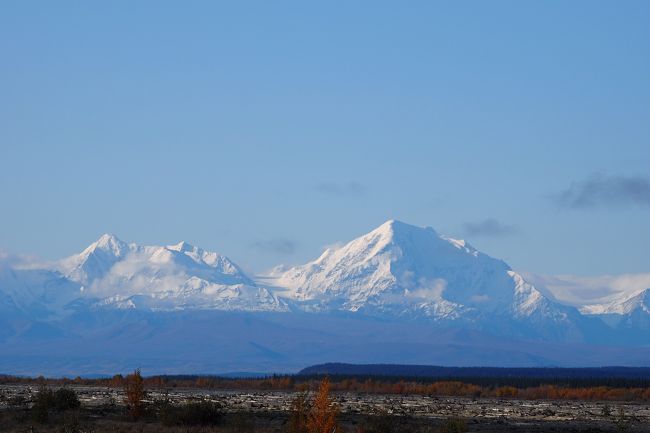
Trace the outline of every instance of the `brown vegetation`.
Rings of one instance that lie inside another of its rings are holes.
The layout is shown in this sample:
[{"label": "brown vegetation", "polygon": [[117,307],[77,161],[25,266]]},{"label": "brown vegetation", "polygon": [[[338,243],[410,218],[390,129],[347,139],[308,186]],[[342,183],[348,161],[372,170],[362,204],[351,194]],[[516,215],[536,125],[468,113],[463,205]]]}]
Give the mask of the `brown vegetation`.
[{"label": "brown vegetation", "polygon": [[[330,382],[330,392],[346,392],[384,394],[405,394],[435,396],[516,398],[531,400],[547,399],[552,400],[617,401],[650,401],[650,387],[580,386],[545,385],[522,387],[510,386],[481,386],[460,381],[444,380],[434,382],[418,381],[403,381],[395,382],[388,379],[375,378],[363,380],[352,378],[335,379]],[[295,376],[276,376],[265,378],[233,379],[214,377],[177,377],[155,376],[143,378],[137,369],[136,373],[126,376],[119,375],[104,379],[53,379],[0,376],[0,383],[46,383],[50,385],[62,386],[73,384],[131,389],[136,392],[133,405],[138,399],[137,394],[144,392],[144,388],[157,389],[188,388],[218,390],[265,390],[300,391],[306,389],[317,389],[321,380],[316,378]],[[136,384],[142,388],[136,389],[131,388]]]},{"label": "brown vegetation", "polygon": [[[344,411],[339,417],[339,408],[330,394],[331,382],[326,378],[319,383],[317,392],[304,391],[294,396],[290,412],[252,400],[249,408],[233,406],[226,400],[216,401],[216,395],[183,391],[175,394],[155,393],[149,394],[147,404],[140,400],[142,413],[138,420],[133,416],[125,417],[125,408],[108,402],[86,404],[94,399],[87,397],[107,392],[79,387],[50,388],[43,383],[34,395],[29,387],[23,387],[23,398],[0,393],[0,431],[31,431],[35,433],[69,433],[114,431],[148,433],[158,432],[175,433],[229,433],[241,432],[260,433],[394,433],[406,431],[417,433],[465,433],[470,425],[471,431],[497,433],[527,432],[544,433],[553,431],[628,432],[638,431],[647,421],[648,415],[636,411],[645,408],[646,404],[632,404],[617,407],[615,412],[608,404],[596,403],[583,404],[563,403],[564,407],[579,410],[569,419],[545,421],[544,415],[529,405],[513,400],[492,399],[492,406],[526,407],[531,418],[522,423],[521,412],[514,419],[504,416],[483,418],[484,414],[465,411],[467,405],[473,405],[474,399],[422,399],[416,396],[394,398],[380,395],[365,395],[369,401],[379,402],[380,406],[367,406],[362,412],[350,410],[340,394],[337,399]],[[411,407],[414,401],[429,401],[428,413],[394,410],[407,401],[412,402],[401,407]],[[123,379],[123,385],[144,383],[137,371]],[[451,382],[439,389],[448,392],[456,392],[464,389]],[[485,410],[485,404],[491,404],[487,399],[475,404]],[[274,399],[284,393],[261,393]],[[546,407],[561,407],[555,402],[545,402]],[[518,388],[504,389],[500,392],[505,395]],[[133,386],[137,390],[144,392],[144,387]],[[254,396],[246,391],[241,395]],[[6,387],[14,392],[17,387]],[[349,396],[354,400],[360,396]]]},{"label": "brown vegetation", "polygon": [[133,373],[129,375],[124,379],[123,383],[125,398],[125,402],[130,415],[133,420],[137,420],[143,415],[144,405],[143,400],[145,397],[144,381],[138,368]]},{"label": "brown vegetation", "polygon": [[291,403],[290,412],[290,417],[288,422],[287,433],[303,433],[307,431],[307,423],[311,407],[311,403],[309,399],[309,395],[307,391],[303,391],[298,393]]},{"label": "brown vegetation", "polygon": [[320,384],[318,391],[313,401],[307,421],[307,433],[334,433],[340,430],[337,421],[338,409],[335,403],[331,400],[330,393],[330,383],[329,378],[325,377]]},{"label": "brown vegetation", "polygon": [[335,433],[341,431],[337,419],[339,410],[336,404],[330,397],[330,383],[329,378],[325,377],[321,382],[314,398],[310,401],[308,392],[304,391],[297,394],[291,404],[290,416],[287,425],[287,433]]}]

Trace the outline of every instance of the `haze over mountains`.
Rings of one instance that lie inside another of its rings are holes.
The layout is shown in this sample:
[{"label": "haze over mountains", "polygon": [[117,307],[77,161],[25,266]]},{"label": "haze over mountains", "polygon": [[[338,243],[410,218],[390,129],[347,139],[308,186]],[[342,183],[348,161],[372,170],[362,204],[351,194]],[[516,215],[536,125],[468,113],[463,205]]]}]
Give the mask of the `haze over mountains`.
[{"label": "haze over mountains", "polygon": [[183,243],[167,246],[130,245],[111,235],[104,235],[79,254],[44,266],[0,266],[0,349],[5,356],[0,361],[0,372],[13,373],[110,372],[140,366],[155,372],[294,371],[307,365],[327,361],[417,363],[448,365],[536,366],[541,365],[649,365],[650,289],[624,292],[602,304],[590,304],[581,308],[561,302],[544,287],[537,287],[502,261],[480,252],[464,241],[448,238],[429,228],[421,228],[392,220],[343,246],[329,249],[313,262],[253,278],[227,257]]}]

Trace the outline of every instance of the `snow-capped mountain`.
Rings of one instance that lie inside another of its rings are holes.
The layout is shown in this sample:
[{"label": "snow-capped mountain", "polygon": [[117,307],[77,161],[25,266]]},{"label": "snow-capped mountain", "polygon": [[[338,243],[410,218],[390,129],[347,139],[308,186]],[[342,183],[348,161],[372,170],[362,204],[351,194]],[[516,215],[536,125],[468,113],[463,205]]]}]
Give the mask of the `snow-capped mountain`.
[{"label": "snow-capped mountain", "polygon": [[[537,289],[502,261],[483,254],[464,241],[442,236],[430,227],[423,228],[392,220],[339,248],[329,248],[315,261],[254,280],[246,275],[240,267],[223,255],[201,249],[184,242],[167,246],[143,246],[124,242],[112,235],[105,234],[80,253],[54,263],[47,269],[13,270],[2,279],[3,304],[14,304],[24,311],[34,309],[56,315],[87,309],[110,308],[153,311],[210,310],[330,313],[344,313],[395,320],[426,320],[454,326],[469,326],[503,334],[565,340],[583,339],[580,324],[582,317],[576,309],[560,304]],[[22,280],[16,277],[16,272],[23,272]]]},{"label": "snow-capped mountain", "polygon": [[63,311],[66,305],[79,297],[80,293],[80,285],[66,278],[58,272],[45,269],[24,269],[0,266],[0,314],[5,317],[9,316],[30,318],[34,317],[43,318],[56,317],[58,313]]},{"label": "snow-capped mountain", "polygon": [[[454,365],[648,365],[650,318],[650,289],[612,293],[601,303],[566,305],[544,287],[538,287],[505,263],[480,252],[466,242],[441,235],[431,228],[422,228],[392,220],[342,246],[329,249],[312,262],[253,279],[227,257],[183,243],[165,246],[144,246],[124,242],[112,235],[103,235],[79,254],[45,265],[0,265],[0,368],[28,373],[35,368],[59,368],[58,372],[101,367],[107,372],[116,365],[129,365],[145,357],[158,369],[174,364],[177,372],[205,371],[209,368],[251,368],[274,372],[324,361],[411,363]],[[610,344],[627,344],[625,349]]]},{"label": "snow-capped mountain", "polygon": [[[29,287],[35,286],[45,294],[39,294],[39,299],[49,296],[50,302],[43,301],[43,307],[54,314],[86,308],[107,308],[159,310],[203,309],[259,311],[284,311],[288,308],[268,290],[258,286],[234,263],[225,256],[198,248],[183,242],[168,246],[143,246],[125,243],[113,235],[105,234],[79,254],[67,258],[53,264],[50,269],[39,271],[44,276],[36,283],[30,283],[39,273],[35,270],[29,270],[29,277],[20,283],[12,281],[9,274],[2,278],[2,293],[6,298],[25,306],[28,301],[21,299],[37,289]],[[66,290],[47,290],[58,282]],[[22,290],[20,284],[27,285]]]},{"label": "snow-capped mountain", "polygon": [[505,263],[481,253],[465,242],[441,236],[431,228],[421,228],[390,220],[371,232],[356,239],[339,248],[326,250],[318,259],[305,265],[296,267],[278,275],[272,281],[279,287],[287,288],[283,295],[293,300],[309,302],[319,309],[335,308],[354,312],[365,310],[383,310],[403,307],[410,311],[420,310],[425,315],[435,318],[454,318],[464,311],[502,312],[508,310],[521,315],[531,315],[545,299],[541,294],[510,269]]},{"label": "snow-capped mountain", "polygon": [[503,319],[532,323],[544,333],[562,326],[568,335],[576,332],[576,322],[580,316],[575,309],[558,304],[545,296],[502,261],[483,254],[464,241],[442,236],[430,227],[422,228],[391,220],[372,231],[338,248],[328,249],[315,261],[270,275],[266,281],[283,289],[279,294],[310,311],[328,311],[337,310],[383,317],[426,318],[437,321],[483,324],[490,322],[513,328],[514,324],[504,325]]},{"label": "snow-capped mountain", "polygon": [[599,319],[608,324],[609,327],[620,331],[616,338],[620,340],[633,338],[637,333],[637,340],[644,340],[644,336],[650,328],[650,290],[648,286],[650,282],[650,274],[646,273],[634,274],[610,275],[592,277],[582,277],[569,275],[553,276],[541,276],[533,274],[527,274],[528,279],[533,281],[537,287],[542,288],[553,298],[564,304],[576,307],[585,316]]},{"label": "snow-capped mountain", "polygon": [[596,315],[605,314],[611,314],[626,315],[631,314],[637,311],[650,314],[650,289],[644,289],[640,291],[632,294],[631,295],[627,294],[607,303],[585,305],[585,306],[580,309],[586,314],[592,314]]},{"label": "snow-capped mountain", "polygon": [[[91,285],[100,281],[108,275],[117,271],[126,281],[131,281],[137,272],[153,271],[158,275],[181,269],[186,273],[216,283],[227,285],[243,284],[254,285],[253,281],[245,275],[239,267],[225,256],[195,247],[183,241],[175,245],[165,246],[140,246],[136,244],[127,244],[113,235],[104,234],[81,253],[62,260],[55,267],[70,279],[85,285]],[[119,263],[128,263],[130,266],[120,265],[118,270],[114,267]]]},{"label": "snow-capped mountain", "polygon": [[628,332],[635,332],[646,333],[650,328],[650,289],[646,289],[630,294],[626,294],[606,303],[586,305],[580,309],[584,314],[591,315],[600,318],[612,327]]}]

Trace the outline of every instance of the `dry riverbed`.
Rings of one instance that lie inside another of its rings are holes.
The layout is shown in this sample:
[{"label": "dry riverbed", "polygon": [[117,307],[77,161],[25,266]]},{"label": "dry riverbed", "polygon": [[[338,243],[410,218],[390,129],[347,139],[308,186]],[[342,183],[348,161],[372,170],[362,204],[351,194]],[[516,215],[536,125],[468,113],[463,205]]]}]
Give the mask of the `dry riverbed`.
[{"label": "dry riverbed", "polygon": [[[335,393],[334,397],[340,407],[342,416],[349,419],[365,415],[382,414],[404,419],[434,420],[455,417],[467,419],[470,426],[470,431],[617,431],[611,417],[604,416],[604,407],[608,406],[615,417],[621,408],[629,423],[630,431],[650,431],[650,405],[646,403],[614,402],[550,401],[535,401],[512,399],[443,397],[433,397],[410,395],[388,395],[345,393]],[[157,400],[166,399],[175,404],[202,399],[220,403],[226,412],[244,412],[256,414],[271,413],[287,413],[295,393],[268,391],[237,391],[182,389],[148,389],[147,400],[152,403]],[[73,386],[79,397],[83,408],[88,409],[107,407],[118,407],[123,405],[123,392],[119,389],[79,386]],[[28,407],[38,390],[37,386],[17,385],[0,385],[0,410],[9,410],[18,403]]]}]

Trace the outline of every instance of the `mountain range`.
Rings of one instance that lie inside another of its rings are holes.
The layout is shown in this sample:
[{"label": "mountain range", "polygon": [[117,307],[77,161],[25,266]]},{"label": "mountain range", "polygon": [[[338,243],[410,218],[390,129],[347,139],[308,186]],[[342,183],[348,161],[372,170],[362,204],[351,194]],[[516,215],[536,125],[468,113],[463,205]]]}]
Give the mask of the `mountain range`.
[{"label": "mountain range", "polygon": [[103,235],[79,254],[43,265],[0,265],[0,372],[28,374],[109,373],[140,366],[151,372],[210,373],[239,370],[262,371],[294,371],[309,364],[329,361],[414,363],[444,365],[535,366],[558,365],[589,366],[650,364],[650,289],[625,294],[602,303],[578,307],[559,301],[547,288],[533,284],[502,261],[478,251],[467,242],[440,235],[437,231],[392,220],[342,246],[328,249],[314,261],[290,268],[279,267],[264,276],[249,276],[228,257],[181,242],[170,246],[144,246],[126,243],[112,235]]}]

